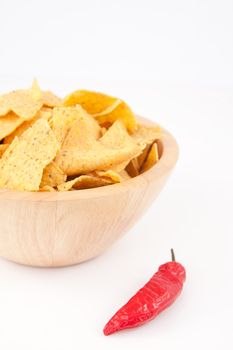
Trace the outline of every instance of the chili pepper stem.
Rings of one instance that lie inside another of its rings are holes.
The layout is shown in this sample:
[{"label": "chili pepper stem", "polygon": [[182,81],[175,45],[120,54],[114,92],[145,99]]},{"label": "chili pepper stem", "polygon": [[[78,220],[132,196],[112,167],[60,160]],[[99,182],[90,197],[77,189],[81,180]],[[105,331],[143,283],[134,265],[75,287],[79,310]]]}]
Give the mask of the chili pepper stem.
[{"label": "chili pepper stem", "polygon": [[175,254],[173,249],[171,249],[171,255],[172,261],[176,261],[175,258]]}]

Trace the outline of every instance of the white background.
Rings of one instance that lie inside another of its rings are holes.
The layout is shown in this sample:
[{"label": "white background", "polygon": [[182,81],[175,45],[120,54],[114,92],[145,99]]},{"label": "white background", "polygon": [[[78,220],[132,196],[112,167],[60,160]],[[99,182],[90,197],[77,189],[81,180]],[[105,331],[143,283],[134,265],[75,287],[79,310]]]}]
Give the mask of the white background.
[{"label": "white background", "polygon": [[[232,217],[233,199],[232,162],[233,140],[233,1],[195,0],[159,1],[155,0],[49,1],[11,1],[0,0],[0,92],[30,85],[32,78],[37,76],[42,88],[52,90],[62,96],[75,89],[84,88],[104,91],[123,98],[139,113],[160,123],[174,134],[180,146],[180,160],[168,184],[158,199],[143,218],[125,237],[99,258],[77,266],[59,269],[40,269],[21,266],[0,259],[0,350],[17,350],[129,349],[189,350],[198,349],[232,349],[233,241]],[[106,337],[102,333],[102,328],[108,319],[157,269],[160,264],[168,260],[171,246],[175,249],[178,260],[187,267],[187,280],[182,295],[173,306],[152,322],[140,328]]]}]

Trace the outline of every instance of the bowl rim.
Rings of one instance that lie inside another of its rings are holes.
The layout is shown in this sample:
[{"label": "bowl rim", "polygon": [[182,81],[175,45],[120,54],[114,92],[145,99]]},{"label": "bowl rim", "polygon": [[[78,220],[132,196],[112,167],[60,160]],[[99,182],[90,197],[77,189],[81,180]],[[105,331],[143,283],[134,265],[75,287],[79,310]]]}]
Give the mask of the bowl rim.
[{"label": "bowl rim", "polygon": [[9,200],[34,201],[56,202],[57,201],[69,201],[96,198],[112,195],[131,190],[135,190],[139,188],[146,187],[149,182],[154,182],[159,180],[166,176],[172,169],[175,165],[178,159],[179,153],[178,145],[173,135],[164,128],[161,125],[146,118],[136,115],[137,119],[145,125],[149,125],[160,126],[162,133],[162,137],[159,139],[162,144],[163,152],[161,157],[155,165],[145,172],[124,182],[101,187],[74,191],[58,192],[30,192],[16,191],[5,189],[0,189],[0,199]]}]

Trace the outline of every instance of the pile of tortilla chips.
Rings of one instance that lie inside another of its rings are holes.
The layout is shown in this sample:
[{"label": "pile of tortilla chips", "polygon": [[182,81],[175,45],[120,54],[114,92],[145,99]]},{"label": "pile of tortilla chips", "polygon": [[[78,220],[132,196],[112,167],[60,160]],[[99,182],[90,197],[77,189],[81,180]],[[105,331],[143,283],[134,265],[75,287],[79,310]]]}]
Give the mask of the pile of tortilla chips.
[{"label": "pile of tortilla chips", "polygon": [[104,94],[82,90],[75,91],[62,100],[49,91],[42,91],[35,80],[29,89],[14,91],[0,96],[0,188],[23,191],[65,191],[92,188],[123,182],[142,173],[147,170],[159,160],[157,141],[161,136],[160,127],[149,127],[138,124],[132,111],[124,101]]}]

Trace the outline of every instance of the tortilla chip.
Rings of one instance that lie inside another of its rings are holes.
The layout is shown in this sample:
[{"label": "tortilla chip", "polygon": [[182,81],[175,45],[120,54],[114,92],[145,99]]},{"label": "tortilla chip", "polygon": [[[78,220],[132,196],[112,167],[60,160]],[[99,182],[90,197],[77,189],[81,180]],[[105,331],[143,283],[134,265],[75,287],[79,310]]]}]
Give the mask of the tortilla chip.
[{"label": "tortilla chip", "polygon": [[[4,139],[4,138],[10,134],[21,125],[24,121],[24,120],[20,118],[15,114],[12,112],[11,112],[6,115],[2,117],[0,117],[0,140]],[[9,143],[8,141],[7,143]]]},{"label": "tortilla chip", "polygon": [[41,108],[43,106],[53,107],[58,106],[62,104],[62,100],[51,92],[50,91],[42,92],[36,80],[34,80],[30,89],[20,90],[14,91],[0,96],[0,116],[4,116],[10,112],[14,112],[16,115],[25,120],[31,120]]},{"label": "tortilla chip", "polygon": [[149,144],[148,143],[140,155],[136,158],[132,159],[129,163],[126,168],[127,173],[132,177],[138,176],[140,173],[142,165],[145,161],[151,148],[151,145]]},{"label": "tortilla chip", "polygon": [[96,171],[95,174],[100,177],[102,178],[106,178],[110,179],[113,183],[119,183],[129,179],[131,179],[131,178],[127,172],[126,170],[123,170],[118,173],[116,171],[108,170],[106,171]]},{"label": "tortilla chip", "polygon": [[105,178],[109,179],[114,183],[120,183],[122,179],[121,178],[120,174],[117,173],[117,172],[110,170],[106,170],[108,171],[97,171],[95,172],[97,176],[102,177],[100,178]]},{"label": "tortilla chip", "polygon": [[102,127],[101,128],[101,136],[102,136],[106,133],[107,129],[108,128]]},{"label": "tortilla chip", "polygon": [[62,99],[58,97],[51,92],[50,91],[46,91],[44,92],[43,93],[43,104],[44,106],[53,107],[61,106],[62,104]]},{"label": "tortilla chip", "polygon": [[43,94],[39,86],[37,79],[34,79],[32,83],[31,90],[31,94],[34,100],[38,100],[38,102],[41,98],[42,99]]},{"label": "tortilla chip", "polygon": [[9,113],[13,112],[19,117],[25,120],[32,119],[38,111],[39,111],[43,104],[42,100],[40,96],[41,96],[38,90],[38,87],[33,82],[32,88],[25,90],[19,90],[8,93],[0,96],[0,116],[4,116]]},{"label": "tortilla chip", "polygon": [[111,184],[113,183],[109,180],[101,178],[96,176],[90,175],[82,175],[78,177],[65,183],[58,186],[58,191],[68,191],[72,189],[72,188],[79,189],[86,189],[90,188],[99,187]]},{"label": "tortilla chip", "polygon": [[132,177],[138,176],[139,175],[139,171],[140,167],[139,169],[138,159],[137,158],[133,158],[135,159],[132,159],[128,165],[127,164],[126,170],[128,174]]},{"label": "tortilla chip", "polygon": [[46,186],[55,187],[61,184],[66,182],[67,176],[58,166],[55,162],[51,162],[51,163],[47,165],[44,169],[43,174],[40,185],[41,189],[42,188]]},{"label": "tortilla chip", "polygon": [[19,90],[0,96],[0,141],[4,142],[0,147],[0,188],[6,188],[15,190],[55,192],[57,188],[61,191],[98,187],[125,181],[147,170],[158,161],[163,149],[160,142],[161,132],[159,127],[138,125],[132,111],[124,101],[104,94],[85,90],[76,91],[62,100],[51,92],[41,90],[35,79],[30,89]]},{"label": "tortilla chip", "polygon": [[113,124],[117,120],[122,120],[127,129],[131,132],[135,130],[136,124],[135,116],[127,104],[123,101],[113,97],[100,93],[84,90],[79,90],[74,92],[67,96],[64,100],[64,106],[71,106],[79,104],[89,113],[95,116],[100,125],[107,123]]},{"label": "tortilla chip", "polygon": [[113,97],[100,93],[98,93],[86,90],[78,90],[74,92],[65,97],[63,104],[65,106],[74,106],[78,104],[82,106],[88,113],[93,114],[100,113],[110,106],[114,103],[116,99]]},{"label": "tortilla chip", "polygon": [[128,133],[125,126],[123,122],[119,120],[118,120],[114,122],[114,123],[101,138],[99,141],[104,145],[108,147],[113,147],[111,148],[117,149],[122,147],[122,144],[132,145],[136,146],[136,143]]},{"label": "tortilla chip", "polygon": [[[124,124],[129,132],[133,132],[135,130],[136,126],[136,122],[135,117],[133,113],[127,104],[124,101],[120,101],[122,102],[118,104],[115,109],[114,109],[108,113],[107,114],[108,108],[104,111],[102,113],[96,114],[96,119],[99,123],[99,124],[104,126],[109,124],[111,125],[117,120],[121,120]],[[118,102],[119,100],[115,101]]]},{"label": "tortilla chip", "polygon": [[41,99],[42,101],[43,106],[49,107],[53,107],[60,106],[62,103],[62,99],[53,94],[52,92],[48,91],[43,92],[40,88],[38,83],[36,79],[34,79],[31,87],[33,98],[39,100]]},{"label": "tortilla chip", "polygon": [[[35,117],[28,121],[23,121],[23,123],[7,136],[4,139],[4,145],[5,143],[7,144],[11,143],[15,136],[19,136],[23,134],[25,130],[26,130],[35,123],[38,119],[43,118],[47,120],[51,117],[51,110],[48,109],[43,107],[36,115]],[[0,127],[1,125],[1,121],[3,118],[4,117],[0,118]]]},{"label": "tortilla chip", "polygon": [[136,131],[132,134],[133,139],[139,144],[144,144],[145,146],[149,144],[149,145],[151,144],[157,139],[161,138],[161,130],[159,126],[155,126],[153,127],[138,125],[138,127]]},{"label": "tortilla chip", "polygon": [[112,166],[109,170],[115,171],[115,172],[119,173],[124,170],[129,163],[130,161],[130,159],[127,160],[119,164]]},{"label": "tortilla chip", "polygon": [[75,147],[63,147],[56,158],[56,162],[67,175],[71,175],[85,174],[97,170],[107,170],[126,161],[129,161],[141,153],[142,148],[136,144],[128,134],[122,122],[117,120],[99,140],[94,140],[93,136],[89,134],[81,138],[78,145],[77,141]]},{"label": "tortilla chip", "polygon": [[38,190],[41,192],[56,192],[56,190],[52,187],[48,185],[46,185],[42,187]]},{"label": "tortilla chip", "polygon": [[101,134],[101,129],[99,125],[93,117],[88,114],[87,113],[82,107],[78,106],[76,106],[80,111],[81,112],[77,118],[70,127],[70,129],[67,133],[63,143],[61,146],[65,148],[78,147],[81,145],[86,145],[84,144],[88,141],[86,140],[94,141],[100,138]]},{"label": "tortilla chip", "polygon": [[[85,134],[87,129],[92,132],[96,140],[100,135],[100,128],[97,122],[91,117],[88,114],[82,107],[78,105],[74,107],[60,107],[54,108],[53,112],[53,116],[51,120],[51,125],[58,142],[62,145],[64,141],[74,122],[78,120],[80,127],[85,127],[85,131],[79,130],[79,135]],[[73,134],[71,133],[69,140],[65,141],[72,144],[76,137],[71,140]],[[77,131],[76,125],[75,127],[74,133]]]},{"label": "tortilla chip", "polygon": [[58,144],[54,135],[47,121],[43,119],[39,119],[26,131],[19,137],[16,137],[4,153],[0,161],[0,187],[16,190],[25,191],[35,191],[39,190],[39,186],[42,178],[43,170],[55,157],[58,149]]},{"label": "tortilla chip", "polygon": [[159,159],[162,157],[164,146],[163,148],[163,144],[161,140],[162,139],[160,139],[156,140],[156,142],[158,151],[158,155]]},{"label": "tortilla chip", "polygon": [[151,148],[151,144],[147,144],[143,151],[137,158],[138,171],[140,172],[140,170],[142,166],[142,165],[145,161]]},{"label": "tortilla chip", "polygon": [[53,109],[53,115],[51,121],[51,126],[58,141],[61,145],[63,143],[64,139],[72,124],[79,116],[79,112],[76,107],[65,108],[63,107],[58,107]]},{"label": "tortilla chip", "polygon": [[155,164],[159,161],[158,150],[157,144],[155,142],[151,147],[151,148],[148,154],[147,158],[142,166],[141,170],[141,174],[142,173],[148,170]]},{"label": "tortilla chip", "polygon": [[0,156],[1,158],[4,152],[5,152],[9,145],[10,144],[0,144]]},{"label": "tortilla chip", "polygon": [[92,116],[96,118],[99,117],[104,116],[111,113],[112,112],[123,102],[119,99],[115,99],[115,101],[110,105],[102,111],[98,113],[92,114]]}]

